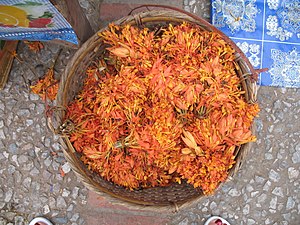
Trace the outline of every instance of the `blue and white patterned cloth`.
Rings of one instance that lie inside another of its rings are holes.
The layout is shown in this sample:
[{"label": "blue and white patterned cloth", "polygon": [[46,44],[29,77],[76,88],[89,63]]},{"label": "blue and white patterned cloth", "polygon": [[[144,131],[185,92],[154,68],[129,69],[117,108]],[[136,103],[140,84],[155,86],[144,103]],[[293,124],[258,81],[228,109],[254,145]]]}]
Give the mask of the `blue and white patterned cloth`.
[{"label": "blue and white patterned cloth", "polygon": [[[19,18],[15,15],[6,14],[3,8],[0,11],[0,39],[7,40],[21,40],[42,41],[46,41],[56,39],[66,41],[76,45],[78,44],[77,36],[71,26],[55,7],[51,4],[49,0],[0,0],[0,8],[4,6],[16,7],[18,9],[26,12],[28,20],[34,25],[34,20],[36,21],[42,18],[51,18],[51,24],[43,27],[30,27],[18,26],[18,22]],[[5,22],[6,18],[12,19],[16,21],[16,25],[12,27],[1,26],[1,22]]]},{"label": "blue and white patterned cloth", "polygon": [[300,87],[300,0],[212,0],[212,23],[229,37],[236,43],[249,59],[255,69],[268,68],[269,70],[260,74],[259,81],[260,85],[268,86],[291,87]]}]

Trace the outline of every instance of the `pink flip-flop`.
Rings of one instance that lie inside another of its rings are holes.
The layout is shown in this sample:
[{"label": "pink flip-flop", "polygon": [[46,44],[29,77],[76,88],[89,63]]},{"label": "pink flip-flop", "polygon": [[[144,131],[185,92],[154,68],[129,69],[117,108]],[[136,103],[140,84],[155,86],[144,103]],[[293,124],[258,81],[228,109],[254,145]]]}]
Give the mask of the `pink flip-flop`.
[{"label": "pink flip-flop", "polygon": [[41,217],[37,217],[33,219],[29,224],[30,225],[37,225],[35,224],[42,225],[53,225],[53,223],[51,223],[48,219]]},{"label": "pink flip-flop", "polygon": [[230,225],[230,223],[224,219],[218,216],[213,216],[211,217],[206,221],[204,225]]}]

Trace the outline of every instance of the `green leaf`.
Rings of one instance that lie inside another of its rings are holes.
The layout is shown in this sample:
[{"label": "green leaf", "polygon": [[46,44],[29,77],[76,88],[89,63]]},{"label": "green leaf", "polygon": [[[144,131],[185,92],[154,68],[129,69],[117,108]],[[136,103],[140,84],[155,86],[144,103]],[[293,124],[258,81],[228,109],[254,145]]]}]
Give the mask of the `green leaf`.
[{"label": "green leaf", "polygon": [[38,18],[53,18],[53,14],[51,12],[47,11],[45,11],[43,15]]}]

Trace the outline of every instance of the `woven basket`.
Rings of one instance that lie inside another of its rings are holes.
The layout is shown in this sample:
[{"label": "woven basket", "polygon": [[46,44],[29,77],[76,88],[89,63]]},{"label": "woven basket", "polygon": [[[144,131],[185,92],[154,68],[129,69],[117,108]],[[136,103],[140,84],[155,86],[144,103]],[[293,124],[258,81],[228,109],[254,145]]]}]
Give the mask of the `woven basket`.
[{"label": "woven basket", "polygon": [[[202,191],[186,183],[180,184],[174,183],[166,187],[159,187],[143,189],[131,191],[107,181],[103,179],[97,174],[92,172],[84,165],[80,159],[80,154],[75,151],[67,135],[64,135],[64,130],[68,128],[68,124],[62,124],[65,114],[64,110],[58,110],[52,119],[53,127],[57,127],[55,131],[61,135],[61,142],[63,147],[64,155],[75,173],[82,181],[86,187],[102,195],[109,196],[110,200],[116,203],[121,203],[129,207],[131,206],[140,209],[145,207],[152,210],[174,209],[174,205],[177,208],[189,205],[203,196]],[[179,23],[186,21],[197,24],[206,30],[217,32],[236,50],[236,62],[240,69],[237,72],[241,79],[241,83],[245,92],[245,96],[248,102],[252,103],[256,101],[256,86],[251,77],[255,71],[245,57],[238,47],[223,34],[206,21],[191,14],[178,11],[164,9],[161,11],[150,11],[138,13],[133,16],[128,16],[114,22],[116,25],[129,24],[138,26],[157,27],[171,23]],[[61,80],[59,92],[57,98],[57,106],[63,108],[67,106],[69,102],[73,100],[77,94],[82,88],[85,77],[85,71],[95,57],[99,57],[105,48],[100,37],[96,33],[78,50],[67,66]],[[249,144],[246,144],[235,150],[235,158],[236,162],[229,172],[229,178],[233,176],[238,170],[249,148]]]}]

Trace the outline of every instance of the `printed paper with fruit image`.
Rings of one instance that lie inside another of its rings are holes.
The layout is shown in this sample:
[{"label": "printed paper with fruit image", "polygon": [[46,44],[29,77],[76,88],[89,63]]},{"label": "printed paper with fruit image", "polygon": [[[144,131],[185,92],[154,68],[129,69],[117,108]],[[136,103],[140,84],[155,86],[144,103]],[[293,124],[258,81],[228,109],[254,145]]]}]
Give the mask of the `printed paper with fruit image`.
[{"label": "printed paper with fruit image", "polygon": [[29,1],[23,0],[5,0],[0,2],[0,39],[13,40],[45,40],[60,39],[68,41],[77,44],[77,38],[71,26],[52,4],[51,4],[49,0],[33,0]]}]

